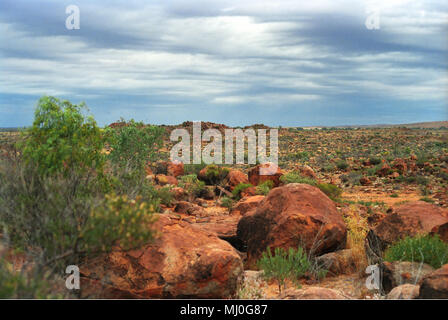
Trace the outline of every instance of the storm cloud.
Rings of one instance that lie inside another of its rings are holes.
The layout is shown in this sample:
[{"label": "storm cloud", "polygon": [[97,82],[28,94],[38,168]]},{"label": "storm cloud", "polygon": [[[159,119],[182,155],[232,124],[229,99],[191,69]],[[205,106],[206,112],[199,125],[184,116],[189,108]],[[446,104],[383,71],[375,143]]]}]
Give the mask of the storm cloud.
[{"label": "storm cloud", "polygon": [[[444,1],[409,1],[403,0],[363,1],[268,1],[264,0],[252,1],[183,1],[179,0],[153,1],[134,0],[130,1],[48,1],[2,0],[0,7],[0,127],[30,125],[36,102],[41,95],[52,95],[76,102],[85,101],[99,123],[103,125],[121,118],[141,120],[150,123],[178,123],[187,120],[213,121],[233,125],[261,124],[289,126],[394,123],[448,120],[448,3]],[[68,30],[65,25],[67,5],[77,5],[80,10],[80,30]],[[364,25],[371,12],[378,14],[381,28],[370,30]]]}]

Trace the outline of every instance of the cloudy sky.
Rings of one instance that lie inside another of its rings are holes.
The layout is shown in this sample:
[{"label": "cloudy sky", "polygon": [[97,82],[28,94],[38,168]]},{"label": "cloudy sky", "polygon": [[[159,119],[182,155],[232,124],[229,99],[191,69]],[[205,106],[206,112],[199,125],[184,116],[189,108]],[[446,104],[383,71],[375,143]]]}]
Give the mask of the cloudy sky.
[{"label": "cloudy sky", "polygon": [[[448,2],[444,0],[433,1],[379,0],[375,1],[295,0],[157,0],[153,1],[133,0],[119,1],[69,0],[0,0],[0,127],[31,125],[35,105],[41,95],[53,95],[77,103],[84,100],[101,126],[121,118],[141,120],[147,123],[178,123],[188,120],[201,120],[237,125],[260,123],[288,126],[396,123],[448,120]],[[80,30],[66,29],[66,8],[76,4],[80,10]]]}]

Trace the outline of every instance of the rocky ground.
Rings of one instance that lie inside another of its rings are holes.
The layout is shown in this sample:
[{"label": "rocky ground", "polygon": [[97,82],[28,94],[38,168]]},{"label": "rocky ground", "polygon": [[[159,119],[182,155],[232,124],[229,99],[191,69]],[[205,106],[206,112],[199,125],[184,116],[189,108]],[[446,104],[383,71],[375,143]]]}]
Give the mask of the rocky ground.
[{"label": "rocky ground", "polygon": [[[448,157],[447,130],[373,129],[351,130],[302,130],[298,128],[280,129],[280,167],[273,175],[264,176],[259,173],[260,166],[229,166],[229,170],[215,181],[210,180],[209,167],[195,167],[167,161],[167,152],[172,145],[168,140],[160,153],[161,160],[148,165],[147,178],[153,181],[157,188],[169,188],[167,200],[162,206],[156,226],[160,236],[154,242],[142,248],[128,252],[121,252],[118,247],[110,254],[86,261],[81,270],[84,297],[126,298],[210,298],[287,299],[363,299],[448,298],[448,264],[436,271],[427,265],[402,262],[384,263],[381,258],[386,247],[398,239],[419,234],[437,234],[448,243]],[[325,278],[321,279],[308,275],[294,283],[288,282],[281,293],[275,281],[266,281],[257,269],[257,261],[266,247],[296,248],[300,244],[329,267]],[[283,183],[281,177],[290,172],[295,172],[321,183],[330,183],[342,189],[343,193],[335,199],[331,199],[317,187],[302,183]],[[369,290],[366,286],[366,266],[377,263],[382,271],[382,290]],[[194,174],[206,184],[198,191],[181,177]],[[255,187],[266,180],[272,181],[273,187],[266,195]],[[253,184],[236,196],[232,193],[239,184]],[[229,198],[228,204],[223,203],[223,198]]]}]

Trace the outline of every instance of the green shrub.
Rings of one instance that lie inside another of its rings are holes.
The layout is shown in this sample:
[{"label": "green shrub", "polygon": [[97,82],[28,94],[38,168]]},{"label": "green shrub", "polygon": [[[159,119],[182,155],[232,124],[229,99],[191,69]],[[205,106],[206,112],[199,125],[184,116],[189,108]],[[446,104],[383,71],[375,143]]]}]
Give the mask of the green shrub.
[{"label": "green shrub", "polygon": [[369,160],[370,164],[375,165],[376,165],[380,164],[382,160],[380,159],[382,158],[376,157],[370,157]]},{"label": "green shrub", "polygon": [[241,198],[241,192],[248,188],[253,187],[253,185],[249,183],[250,184],[240,183],[233,189],[232,193],[233,197],[238,200]]},{"label": "green shrub", "polygon": [[221,205],[224,207],[229,208],[227,209],[231,210],[234,204],[234,200],[232,198],[225,196],[221,199]]},{"label": "green shrub", "polygon": [[348,165],[346,161],[342,160],[338,160],[336,163],[336,167],[341,170],[346,170],[348,167]]},{"label": "green shrub", "polygon": [[84,104],[74,105],[65,100],[61,101],[56,98],[44,96],[39,101],[35,113],[35,118],[32,126],[22,132],[24,140],[20,144],[18,148],[22,150],[23,158],[27,164],[36,167],[40,175],[45,175],[62,172],[66,174],[71,170],[79,170],[86,171],[94,169],[101,173],[105,160],[102,150],[104,145],[102,136],[99,128],[93,118],[84,116],[81,112],[86,108]]},{"label": "green shrub", "polygon": [[0,299],[47,299],[62,298],[50,293],[51,289],[45,275],[37,274],[31,270],[25,270],[17,271],[13,269],[13,265],[4,260],[0,253]]},{"label": "green shrub", "polygon": [[385,252],[385,260],[390,262],[395,261],[423,262],[430,265],[436,270],[448,262],[448,244],[442,241],[438,235],[433,236],[429,235],[423,235],[425,236],[407,237],[391,245]]},{"label": "green shrub", "polygon": [[225,179],[229,172],[229,169],[224,167],[216,166],[218,165],[211,164],[206,167],[206,182],[212,185],[216,185],[220,183]]},{"label": "green shrub", "polygon": [[160,200],[160,203],[169,207],[172,206],[174,199],[174,195],[172,191],[171,192],[172,187],[170,186],[164,186],[157,190],[157,195]]},{"label": "green shrub", "polygon": [[190,175],[194,174],[194,175],[198,176],[200,171],[207,166],[206,164],[202,162],[203,163],[197,164],[184,164],[184,169],[185,175]]},{"label": "green shrub", "polygon": [[338,187],[336,185],[325,183],[321,183],[316,186],[321,190],[321,191],[325,193],[328,197],[334,201],[338,200],[338,199],[341,195],[343,191]]},{"label": "green shrub", "polygon": [[392,198],[397,198],[400,196],[396,193],[394,193],[389,196]]},{"label": "green shrub", "polygon": [[269,180],[266,181],[260,184],[256,187],[256,193],[260,195],[267,195],[269,192],[274,186],[274,185],[273,181]]},{"label": "green shrub", "polygon": [[164,131],[163,127],[153,126],[145,126],[143,123],[132,120],[114,128],[107,128],[106,130],[107,141],[111,150],[109,155],[109,159],[120,168],[127,167],[134,171],[144,172],[145,167],[148,161],[154,160],[157,149],[162,143],[162,138]]},{"label": "green shrub", "polygon": [[198,179],[196,175],[195,174],[191,174],[189,175],[185,175],[180,177],[179,182],[179,187],[184,188],[187,192],[189,195],[191,202],[195,197],[199,197],[205,190],[205,182]]},{"label": "green shrub", "polygon": [[105,201],[91,211],[89,216],[82,228],[77,240],[79,239],[77,251],[88,253],[106,252],[111,250],[113,245],[118,243],[123,250],[135,249],[152,240],[155,232],[151,230],[151,226],[155,221],[153,213],[155,209],[152,205],[142,201],[140,197],[134,200],[128,199],[127,196],[106,195]]},{"label": "green shrub", "polygon": [[314,179],[306,177],[304,177],[299,174],[294,172],[290,172],[285,174],[280,177],[280,181],[285,184],[294,183],[302,183],[311,185],[315,186],[317,183]]},{"label": "green shrub", "polygon": [[433,203],[435,202],[434,199],[427,197],[423,197],[419,199],[421,200],[419,201],[424,201],[429,203]]},{"label": "green shrub", "polygon": [[300,247],[296,250],[290,247],[288,251],[282,248],[275,248],[273,255],[272,252],[269,246],[257,263],[258,267],[263,271],[263,276],[268,279],[273,279],[277,281],[280,293],[285,286],[286,279],[289,279],[295,282],[307,272],[311,269],[312,265],[305,251]]}]

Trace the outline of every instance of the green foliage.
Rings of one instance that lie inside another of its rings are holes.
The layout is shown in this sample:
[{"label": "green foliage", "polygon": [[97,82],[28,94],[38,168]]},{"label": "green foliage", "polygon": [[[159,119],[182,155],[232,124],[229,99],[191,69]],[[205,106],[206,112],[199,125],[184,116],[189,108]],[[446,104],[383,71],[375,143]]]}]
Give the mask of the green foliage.
[{"label": "green foliage", "polygon": [[280,181],[285,184],[294,183],[302,183],[311,185],[315,186],[317,183],[314,179],[306,177],[301,176],[299,173],[292,172],[284,174],[280,177]]},{"label": "green foliage", "polygon": [[24,141],[19,146],[23,153],[23,159],[29,164],[37,167],[40,174],[44,175],[63,172],[67,174],[69,170],[78,170],[87,171],[91,169],[95,169],[100,173],[105,161],[102,151],[103,141],[101,133],[93,117],[86,117],[82,114],[82,110],[86,108],[84,104],[74,105],[67,101],[58,100],[57,98],[44,96],[39,101],[35,113],[35,118],[32,126],[23,132]]},{"label": "green foliage", "polygon": [[214,164],[211,164],[206,167],[205,176],[205,182],[212,185],[216,185],[219,184],[225,179],[229,172],[229,169],[225,167],[218,166]]},{"label": "green foliage", "polygon": [[362,173],[357,171],[352,171],[347,174],[344,174],[340,176],[342,182],[351,184],[352,185],[358,185],[360,184],[360,180],[362,177]]},{"label": "green foliage", "polygon": [[201,170],[207,166],[206,164],[202,162],[203,163],[197,164],[184,164],[184,171],[186,175],[191,175],[193,174],[197,176]]},{"label": "green foliage", "polygon": [[430,265],[436,270],[448,262],[448,244],[442,241],[438,235],[433,236],[429,235],[423,235],[425,236],[407,237],[390,246],[385,252],[385,260],[390,262],[395,261],[423,262]]},{"label": "green foliage", "polygon": [[205,190],[205,182],[198,179],[196,175],[195,174],[191,174],[189,175],[185,175],[180,177],[178,186],[186,190],[190,197],[190,200],[192,200],[196,197],[200,196]]},{"label": "green foliage", "polygon": [[244,183],[240,183],[233,189],[232,193],[233,197],[238,200],[241,198],[241,192],[242,192],[248,188],[253,187],[253,185],[249,183],[249,184]]},{"label": "green foliage", "polygon": [[369,160],[370,164],[375,165],[376,165],[380,164],[382,160],[380,159],[382,158],[376,157],[370,157]]},{"label": "green foliage", "polygon": [[269,192],[274,186],[274,185],[273,181],[269,180],[266,180],[266,181],[260,184],[256,187],[256,194],[263,195],[267,195]]},{"label": "green foliage", "polygon": [[142,172],[144,169],[148,161],[154,160],[157,149],[162,143],[162,138],[164,131],[163,127],[153,126],[145,126],[143,123],[132,120],[114,128],[107,128],[106,131],[108,143],[111,149],[109,156],[110,160],[121,167],[128,167],[134,170]]},{"label": "green foliage", "polygon": [[155,208],[151,205],[149,205],[140,198],[130,200],[127,196],[106,195],[105,201],[99,206],[93,209],[84,225],[81,227],[81,231],[79,235],[79,246],[77,249],[82,252],[89,253],[106,252],[111,250],[113,245],[118,243],[123,250],[128,250],[137,248],[153,239],[154,233],[151,229],[151,225],[155,222],[154,215]]},{"label": "green foliage", "polygon": [[434,199],[427,197],[423,197],[419,199],[421,200],[419,201],[424,201],[428,203],[433,203],[435,202]]},{"label": "green foliage", "polygon": [[35,299],[58,298],[50,293],[49,283],[46,281],[45,276],[38,275],[31,271],[25,272],[15,271],[12,264],[5,260],[0,256],[0,299]]},{"label": "green foliage", "polygon": [[316,186],[321,190],[321,191],[325,193],[328,197],[334,201],[336,201],[341,195],[343,191],[338,187],[336,185],[325,183],[321,183]]},{"label": "green foliage", "polygon": [[164,186],[157,190],[157,195],[159,199],[160,197],[160,202],[164,205],[171,207],[173,202],[174,198],[174,195],[171,190],[173,188],[170,186]]},{"label": "green foliage", "polygon": [[229,208],[227,209],[231,210],[234,204],[234,200],[232,198],[225,196],[221,199],[221,205],[224,207]]},{"label": "green foliage", "polygon": [[285,286],[286,279],[289,279],[295,282],[307,272],[311,269],[312,265],[305,251],[300,247],[296,250],[290,247],[288,251],[282,248],[275,248],[273,255],[269,246],[257,263],[258,267],[263,271],[263,276],[269,279],[274,279],[277,281],[280,293]]},{"label": "green foliage", "polygon": [[336,167],[341,170],[346,170],[348,167],[348,163],[346,161],[342,160],[338,160],[336,163]]}]

